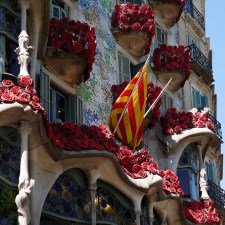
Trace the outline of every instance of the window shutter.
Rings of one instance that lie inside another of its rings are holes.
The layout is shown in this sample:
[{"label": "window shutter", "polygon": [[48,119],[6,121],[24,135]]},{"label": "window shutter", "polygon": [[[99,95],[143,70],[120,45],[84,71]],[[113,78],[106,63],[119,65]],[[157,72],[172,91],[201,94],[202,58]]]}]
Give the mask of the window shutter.
[{"label": "window shutter", "polygon": [[61,19],[61,15],[60,11],[61,11],[59,6],[52,4],[51,7],[51,17],[59,19]]},{"label": "window shutter", "polygon": [[209,107],[209,105],[208,96],[204,95],[206,96],[203,96],[203,107]]},{"label": "window shutter", "polygon": [[83,103],[80,98],[77,97],[77,95],[71,95],[66,98],[66,120],[69,121],[70,121],[76,124],[83,124]]},{"label": "window shutter", "polygon": [[198,93],[196,91],[193,87],[192,90],[192,106],[193,108],[197,108],[197,98],[196,94]]},{"label": "window shutter", "polygon": [[197,108],[201,108],[202,107],[201,100],[201,96],[199,91],[196,91],[196,97],[197,103],[196,101]]},{"label": "window shutter", "polygon": [[40,76],[40,99],[43,106],[46,111],[47,115],[50,115],[49,109],[50,109],[49,105],[50,99],[50,80],[48,75],[42,72]]},{"label": "window shutter", "polygon": [[118,53],[118,57],[119,71],[119,79],[120,83],[125,82],[123,81],[128,81],[129,83],[130,79],[130,60],[120,53]]}]

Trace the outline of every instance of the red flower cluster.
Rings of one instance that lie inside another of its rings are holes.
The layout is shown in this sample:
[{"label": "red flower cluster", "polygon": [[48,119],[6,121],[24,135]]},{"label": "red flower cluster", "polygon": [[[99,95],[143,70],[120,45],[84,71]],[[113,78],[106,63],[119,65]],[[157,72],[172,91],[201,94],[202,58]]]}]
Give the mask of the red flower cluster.
[{"label": "red flower cluster", "polygon": [[51,123],[50,125],[48,134],[52,141],[54,145],[61,149],[69,151],[75,151],[95,149],[101,151],[106,150],[115,154],[117,153],[118,146],[115,143],[113,135],[108,133],[106,127],[103,125],[97,126],[93,125],[89,126],[85,125],[78,125],[71,122],[64,122],[63,124],[59,123]]},{"label": "red flower cluster", "polygon": [[176,193],[183,197],[184,193],[180,185],[179,179],[178,178],[174,173],[172,170],[165,170],[167,171],[160,170],[159,174],[163,179],[163,189],[165,192],[166,193]]},{"label": "red flower cluster", "polygon": [[120,151],[117,155],[117,157],[120,163],[122,168],[126,174],[133,178],[143,178],[147,176],[147,171],[148,171],[153,174],[158,174],[159,172],[158,164],[156,163],[150,155],[148,150],[143,148],[142,150],[135,152],[134,153],[131,149],[130,151],[126,146],[122,146],[121,148],[120,146]]},{"label": "red flower cluster", "polygon": [[169,170],[164,171],[159,169],[158,165],[154,160],[149,153],[148,149],[144,148],[136,152],[129,150],[126,146],[122,146],[119,150],[120,150],[118,154],[116,155],[120,163],[122,168],[126,174],[135,179],[138,178],[144,178],[147,176],[147,172],[161,176],[163,179],[163,189],[167,195],[168,194],[171,193],[178,194],[181,196],[185,194],[181,188],[178,178],[174,173],[173,171]]},{"label": "red flower cluster", "polygon": [[203,200],[199,202],[195,201],[190,202],[186,202],[184,206],[184,213],[187,218],[191,221],[200,224],[206,223],[208,224],[212,224],[216,223],[220,224],[220,219],[216,210],[214,206],[214,202],[210,199],[208,200]]},{"label": "red flower cluster", "polygon": [[18,82],[18,86],[17,86],[10,80],[4,80],[1,82],[0,91],[0,102],[3,103],[8,103],[17,102],[23,104],[29,104],[33,110],[38,110],[42,108],[41,104],[39,103],[39,99],[37,95],[36,96],[36,91],[33,87],[33,80],[28,76],[23,77],[19,78]]},{"label": "red flower cluster", "polygon": [[179,14],[178,15],[176,19],[176,22],[178,22],[184,9],[185,4],[186,0],[157,0],[155,1],[159,1],[163,3],[165,3],[169,4],[167,3],[172,4],[178,4],[180,8]]},{"label": "red flower cluster", "polygon": [[191,113],[193,112],[178,112],[177,113],[176,108],[170,108],[164,116],[160,118],[160,120],[164,134],[166,135],[181,134],[183,130],[196,127],[201,128],[206,127],[213,131],[214,131],[214,125],[211,120],[212,119],[209,119],[207,114],[202,114],[199,112]]},{"label": "red flower cluster", "polygon": [[96,52],[96,39],[95,28],[91,27],[86,23],[82,23],[79,21],[70,20],[67,18],[63,18],[60,20],[55,18],[51,18],[49,22],[49,32],[48,45],[56,49],[59,49],[76,54],[81,58],[87,59],[87,68],[85,74],[84,81],[90,78],[90,73],[92,70],[92,66]]},{"label": "red flower cluster", "polygon": [[191,54],[189,50],[185,47],[181,45],[177,47],[178,46],[173,46],[161,45],[160,48],[156,48],[154,51],[153,57],[154,69],[157,70],[174,70],[174,69],[180,72],[185,74],[185,79],[181,86],[185,85],[185,81],[189,79],[191,66],[190,64]]},{"label": "red flower cluster", "polygon": [[111,24],[113,28],[117,27],[122,31],[124,32],[129,31],[140,32],[138,31],[145,32],[149,35],[149,40],[146,46],[146,54],[149,52],[151,43],[152,43],[152,39],[155,33],[154,13],[150,7],[146,4],[143,4],[140,6],[136,4],[132,4],[131,2],[127,2],[126,4],[119,4],[115,5],[115,9],[112,16],[112,22]]},{"label": "red flower cluster", "polygon": [[[151,105],[155,100],[157,98],[161,91],[161,88],[155,85],[151,82],[149,82],[148,85],[148,91],[146,107],[146,111],[148,110]],[[160,115],[161,98],[160,98],[156,105],[146,118],[151,118],[151,122],[148,127],[150,129],[154,128],[159,119]],[[119,85],[112,85],[111,90],[111,91],[113,95],[113,99],[112,106],[128,84],[128,82],[126,81]]]}]

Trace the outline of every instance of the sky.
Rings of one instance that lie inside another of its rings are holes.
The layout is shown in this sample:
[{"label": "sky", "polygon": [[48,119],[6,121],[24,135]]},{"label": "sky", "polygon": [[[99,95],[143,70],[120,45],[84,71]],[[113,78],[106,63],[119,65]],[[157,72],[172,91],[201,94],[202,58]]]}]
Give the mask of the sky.
[{"label": "sky", "polygon": [[[213,74],[215,82],[214,81],[215,86],[215,90],[217,95],[217,120],[221,123],[222,127],[223,137],[225,143],[225,56],[223,53],[225,53],[225,0],[206,0],[206,36],[210,38],[210,46],[213,52]],[[221,183],[221,187],[225,190],[225,144],[222,144],[222,154],[224,154],[223,175],[223,179]]]}]

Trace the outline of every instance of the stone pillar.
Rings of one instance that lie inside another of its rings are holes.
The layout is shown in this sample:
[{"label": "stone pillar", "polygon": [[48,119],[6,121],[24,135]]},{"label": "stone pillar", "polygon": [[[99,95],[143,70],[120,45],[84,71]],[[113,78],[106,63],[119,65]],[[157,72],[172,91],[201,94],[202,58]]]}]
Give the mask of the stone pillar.
[{"label": "stone pillar", "polygon": [[135,210],[136,220],[136,225],[141,225],[140,218],[141,214],[142,214],[141,210]]},{"label": "stone pillar", "polygon": [[96,192],[97,186],[94,190],[94,188],[90,190],[91,198],[91,211],[92,225],[96,225],[96,211],[95,202]]},{"label": "stone pillar", "polygon": [[18,209],[18,219],[19,225],[27,225],[29,224],[31,220],[30,211],[30,203],[29,196],[31,192],[31,189],[34,184],[34,180],[30,179],[29,180],[28,161],[28,137],[31,132],[31,127],[29,123],[29,121],[21,121],[18,128],[19,131],[21,136],[21,155],[20,168],[19,183],[18,187],[19,191],[19,193],[16,197],[15,201]]},{"label": "stone pillar", "polygon": [[26,30],[27,12],[28,7],[29,9],[30,0],[19,0],[19,2],[18,2],[20,6],[21,10],[21,31],[24,30]]},{"label": "stone pillar", "polygon": [[87,174],[89,184],[89,188],[91,196],[91,209],[92,211],[91,210],[92,216],[92,225],[96,225],[96,211],[95,202],[97,186],[97,180],[100,178],[101,174],[96,170],[94,169],[90,171]]}]

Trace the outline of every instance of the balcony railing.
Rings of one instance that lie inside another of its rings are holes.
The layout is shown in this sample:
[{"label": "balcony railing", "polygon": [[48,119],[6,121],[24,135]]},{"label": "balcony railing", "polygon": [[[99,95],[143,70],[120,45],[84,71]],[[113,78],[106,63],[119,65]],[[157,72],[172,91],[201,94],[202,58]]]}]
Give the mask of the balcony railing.
[{"label": "balcony railing", "polygon": [[210,197],[214,202],[222,207],[225,207],[225,191],[213,182],[214,181],[209,180],[208,183],[208,193]]},{"label": "balcony railing", "polygon": [[208,113],[208,116],[212,121],[214,125],[214,132],[219,139],[222,139],[222,136],[221,123],[218,122],[212,115]]},{"label": "balcony railing", "polygon": [[189,13],[193,19],[197,22],[200,27],[205,31],[205,21],[204,17],[193,4],[191,0],[186,0],[185,9],[184,8],[185,13]]},{"label": "balcony railing", "polygon": [[[215,117],[211,116],[213,115],[209,113],[207,114],[209,119],[211,119],[211,120],[214,125],[214,132],[216,136],[220,139],[222,139],[222,132],[221,123],[217,121]],[[204,108],[204,107],[202,108],[198,108],[198,111],[201,112]]]},{"label": "balcony railing", "polygon": [[197,69],[197,73],[201,75],[203,78],[205,82],[210,84],[214,81],[213,76],[212,65],[211,63],[201,51],[197,47],[195,44],[194,44],[187,46],[187,47],[191,53],[191,59],[193,70],[196,68]]}]

